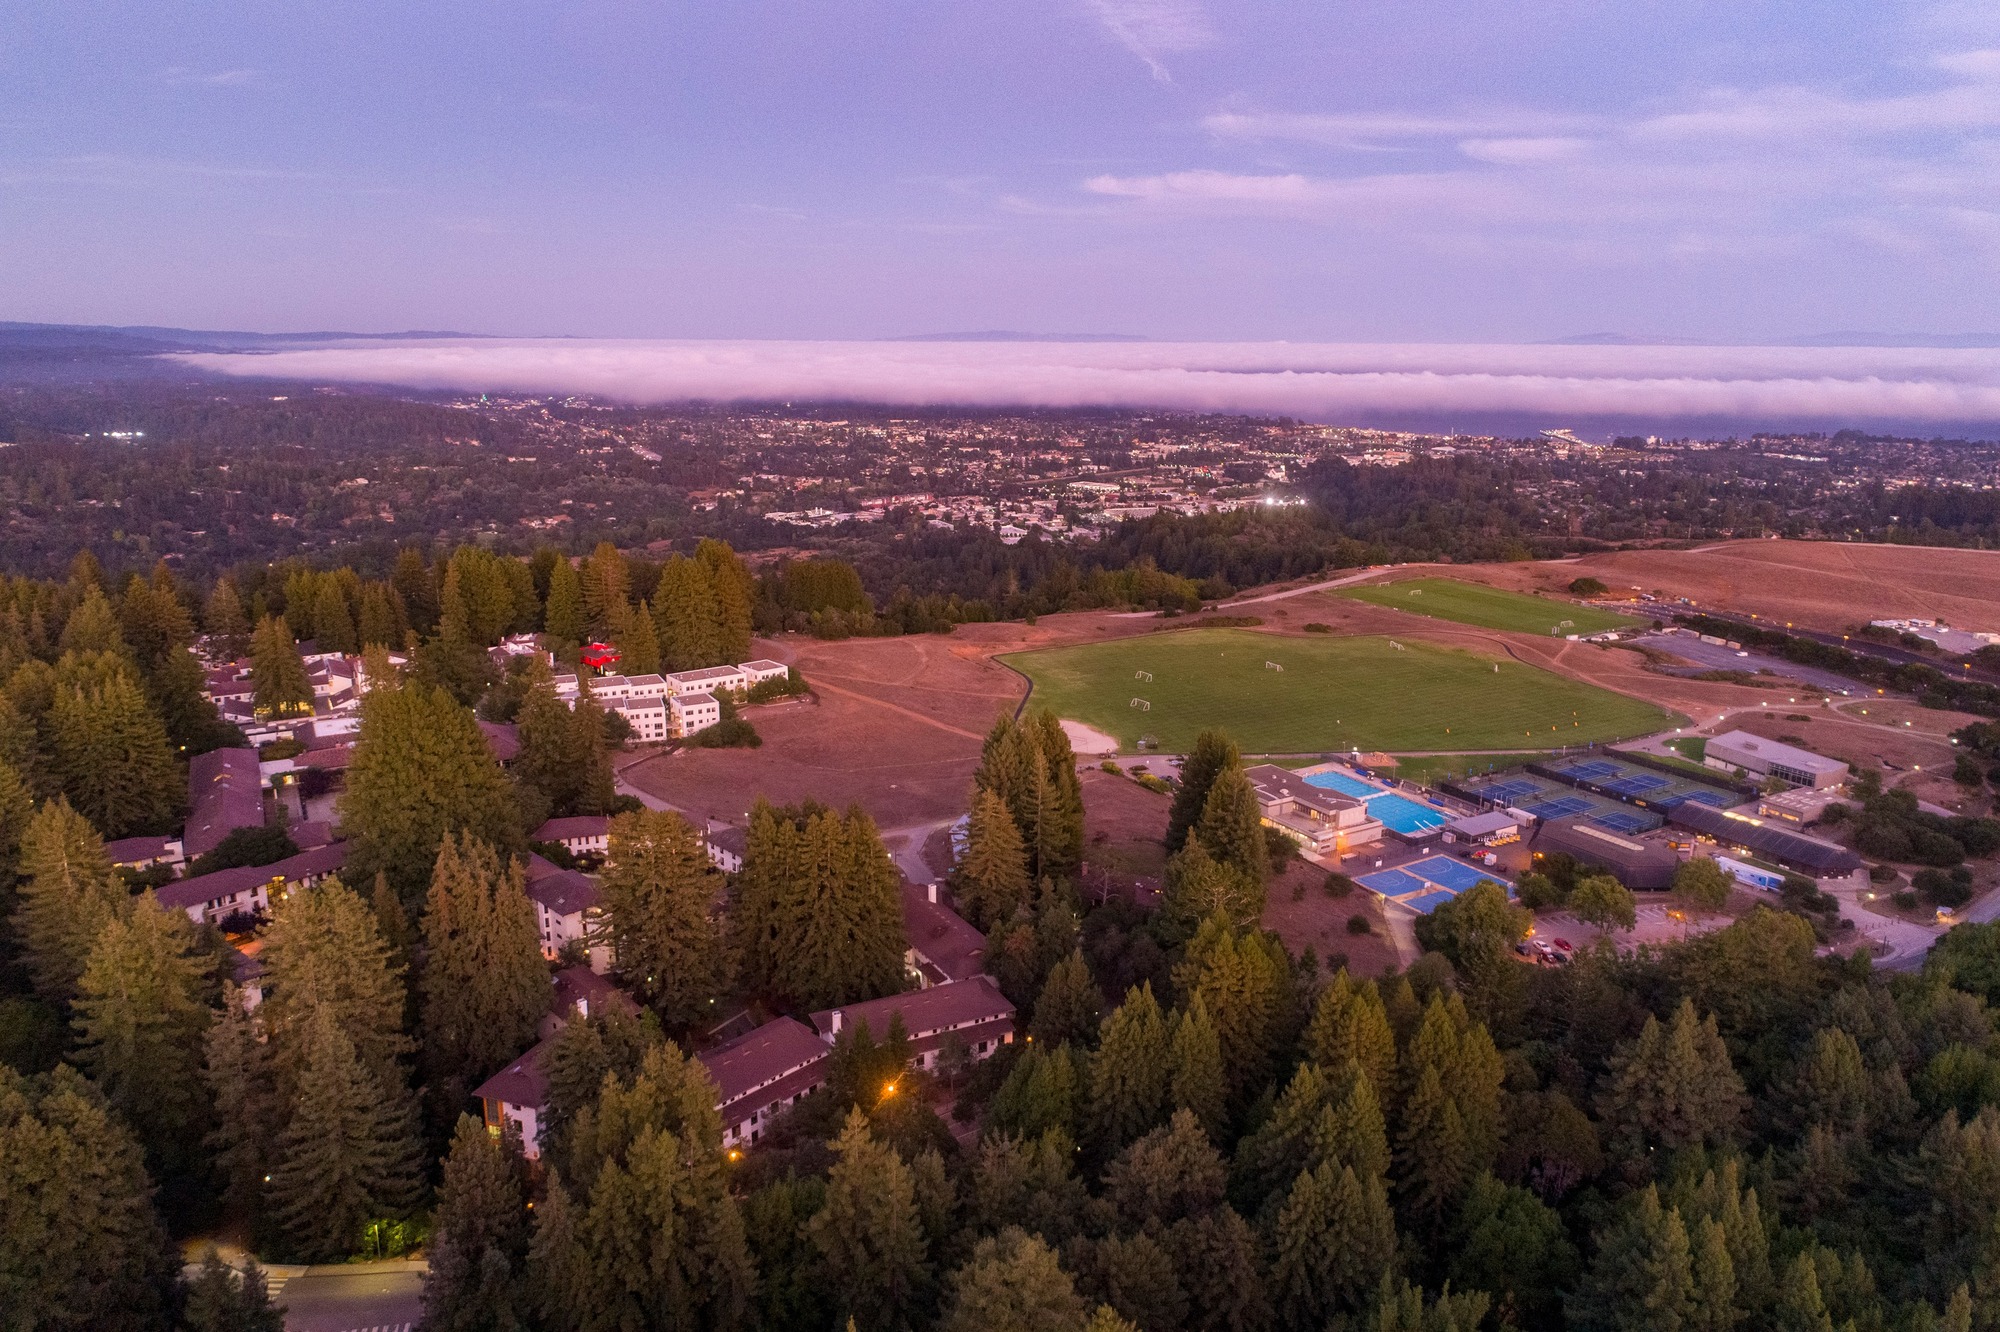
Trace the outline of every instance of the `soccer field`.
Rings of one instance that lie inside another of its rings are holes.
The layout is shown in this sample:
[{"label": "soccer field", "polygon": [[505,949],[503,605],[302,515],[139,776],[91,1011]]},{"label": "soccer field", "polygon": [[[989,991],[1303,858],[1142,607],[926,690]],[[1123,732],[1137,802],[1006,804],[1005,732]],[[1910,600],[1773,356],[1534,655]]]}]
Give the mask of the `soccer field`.
[{"label": "soccer field", "polygon": [[1556,628],[1562,633],[1590,634],[1615,629],[1636,627],[1639,622],[1624,615],[1562,601],[1556,601],[1443,578],[1425,578],[1389,583],[1364,585],[1339,591],[1341,596],[1480,627],[1546,635]]},{"label": "soccer field", "polygon": [[1377,749],[1391,751],[1510,749],[1576,744],[1640,735],[1674,724],[1675,714],[1657,706],[1574,681],[1518,662],[1380,637],[1286,638],[1240,630],[1169,631],[1109,642],[1015,654],[1000,658],[1035,682],[1030,706],[1043,705],[1116,736],[1129,751],[1145,736],[1168,751],[1184,751],[1203,727],[1222,727],[1247,753],[1298,753]]}]

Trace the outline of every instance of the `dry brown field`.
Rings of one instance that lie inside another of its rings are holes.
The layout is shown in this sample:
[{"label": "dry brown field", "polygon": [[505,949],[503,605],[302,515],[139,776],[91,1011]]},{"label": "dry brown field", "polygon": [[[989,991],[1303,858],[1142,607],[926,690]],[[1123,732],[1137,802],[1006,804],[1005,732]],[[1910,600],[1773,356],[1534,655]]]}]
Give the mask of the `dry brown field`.
[{"label": "dry brown field", "polygon": [[[1344,955],[1351,973],[1358,976],[1380,976],[1399,963],[1396,950],[1388,934],[1379,899],[1365,890],[1358,890],[1343,898],[1332,898],[1323,890],[1328,871],[1300,859],[1269,884],[1262,925],[1279,936],[1296,957],[1311,947],[1325,968],[1334,955]],[[1370,935],[1349,935],[1347,920],[1358,913],[1371,923]]]},{"label": "dry brown field", "polygon": [[1562,593],[1573,578],[1595,576],[1615,592],[1643,590],[1740,613],[1749,613],[1835,633],[1875,618],[1935,618],[1966,629],[2000,629],[2000,552],[1831,542],[1743,540],[1685,551],[1651,550],[1595,554],[1564,562],[1423,567],[1423,575],[1457,577],[1511,590]]}]

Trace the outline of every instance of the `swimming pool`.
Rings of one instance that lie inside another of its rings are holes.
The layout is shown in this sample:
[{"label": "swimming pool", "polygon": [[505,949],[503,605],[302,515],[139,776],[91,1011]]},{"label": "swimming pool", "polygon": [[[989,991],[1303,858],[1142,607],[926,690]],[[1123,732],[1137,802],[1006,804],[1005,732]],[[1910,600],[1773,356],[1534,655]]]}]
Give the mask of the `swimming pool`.
[{"label": "swimming pool", "polygon": [[1383,793],[1383,788],[1336,771],[1325,771],[1304,776],[1305,784],[1324,789],[1330,789],[1347,796],[1359,798],[1369,798]]},{"label": "swimming pool", "polygon": [[1386,827],[1400,834],[1409,835],[1421,834],[1443,826],[1448,819],[1445,814],[1420,803],[1392,793],[1380,793],[1366,799],[1367,808],[1371,816],[1378,820]]}]

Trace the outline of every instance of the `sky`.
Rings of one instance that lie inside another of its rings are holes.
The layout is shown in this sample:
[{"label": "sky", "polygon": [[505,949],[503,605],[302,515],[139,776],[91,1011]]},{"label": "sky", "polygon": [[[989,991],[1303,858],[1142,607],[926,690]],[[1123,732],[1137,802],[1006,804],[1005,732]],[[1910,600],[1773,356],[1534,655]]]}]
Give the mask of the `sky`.
[{"label": "sky", "polygon": [[710,0],[352,0],[336,5],[293,0],[12,0],[0,37],[0,319],[285,331],[439,329],[494,335],[682,339],[869,339],[961,330],[1136,334],[1171,342],[1526,343],[1603,331],[1745,343],[1834,330],[2000,332],[2000,5],[1886,0],[1034,0]]}]

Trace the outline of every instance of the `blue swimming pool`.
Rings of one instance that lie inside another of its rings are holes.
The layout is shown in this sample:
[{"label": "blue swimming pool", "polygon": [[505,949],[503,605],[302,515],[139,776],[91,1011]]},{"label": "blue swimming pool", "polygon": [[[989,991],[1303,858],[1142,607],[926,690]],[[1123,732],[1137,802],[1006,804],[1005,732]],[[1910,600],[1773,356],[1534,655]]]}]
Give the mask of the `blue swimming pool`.
[{"label": "blue swimming pool", "polygon": [[1347,796],[1359,798],[1368,798],[1382,793],[1383,788],[1337,771],[1325,771],[1305,776],[1304,781],[1309,785],[1325,789],[1330,789]]},{"label": "blue swimming pool", "polygon": [[1392,793],[1383,793],[1367,798],[1366,802],[1369,813],[1386,827],[1400,834],[1411,835],[1423,833],[1443,826],[1448,821],[1445,814],[1420,803]]}]

